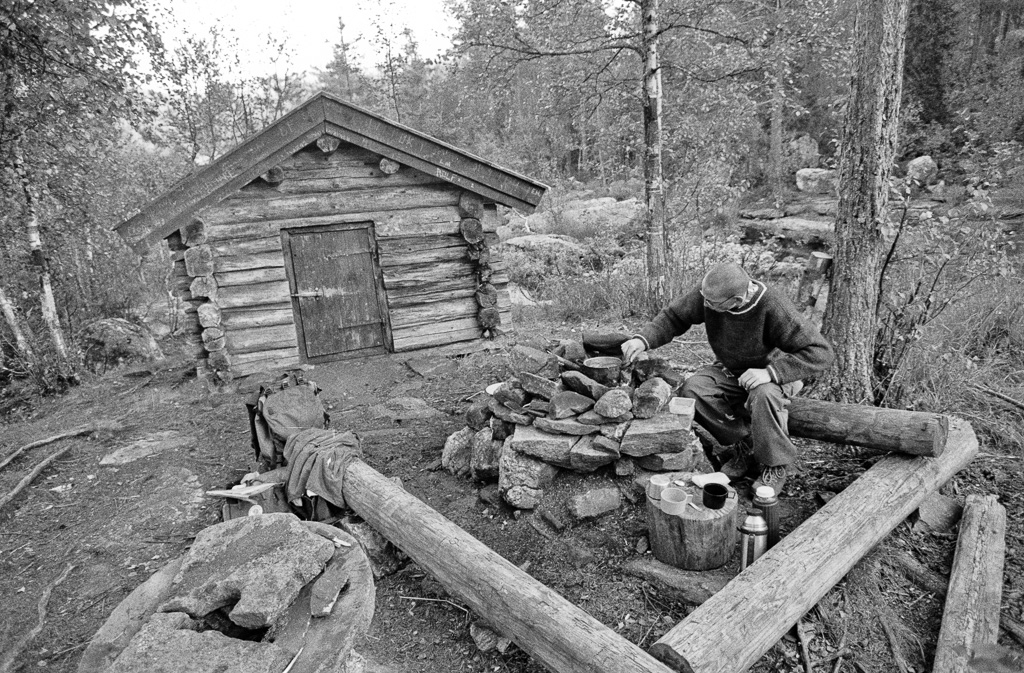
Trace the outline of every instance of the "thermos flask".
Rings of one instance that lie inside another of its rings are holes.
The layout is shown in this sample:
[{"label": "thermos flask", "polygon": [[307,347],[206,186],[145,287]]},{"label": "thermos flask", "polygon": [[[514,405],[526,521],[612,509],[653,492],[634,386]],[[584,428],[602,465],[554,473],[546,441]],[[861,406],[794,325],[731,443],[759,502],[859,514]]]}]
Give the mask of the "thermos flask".
[{"label": "thermos flask", "polygon": [[747,510],[747,516],[739,529],[741,544],[741,571],[758,559],[767,549],[768,526],[762,514],[762,509],[752,508]]},{"label": "thermos flask", "polygon": [[775,493],[773,488],[769,486],[760,486],[756,490],[753,502],[754,507],[761,509],[768,527],[767,548],[770,549],[780,540],[779,519],[779,499]]}]

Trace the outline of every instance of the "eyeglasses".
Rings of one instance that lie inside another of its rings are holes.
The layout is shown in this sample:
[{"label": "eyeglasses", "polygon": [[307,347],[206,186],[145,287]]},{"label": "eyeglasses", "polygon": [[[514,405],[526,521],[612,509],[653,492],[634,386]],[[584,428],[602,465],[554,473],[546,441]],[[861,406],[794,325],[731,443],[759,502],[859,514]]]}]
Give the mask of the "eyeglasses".
[{"label": "eyeglasses", "polygon": [[742,304],[744,297],[742,296],[734,296],[718,302],[714,302],[704,297],[704,304],[706,307],[716,311],[723,311],[730,310],[737,307]]}]

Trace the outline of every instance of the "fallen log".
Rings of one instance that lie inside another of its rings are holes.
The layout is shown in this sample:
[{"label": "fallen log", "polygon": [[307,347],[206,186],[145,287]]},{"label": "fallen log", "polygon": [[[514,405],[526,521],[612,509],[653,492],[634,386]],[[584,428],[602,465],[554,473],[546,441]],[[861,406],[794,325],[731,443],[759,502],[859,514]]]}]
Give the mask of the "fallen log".
[{"label": "fallen log", "polygon": [[370,525],[431,573],[450,592],[547,668],[558,673],[620,673],[624,671],[670,673],[668,668],[597,620],[533,578],[361,461],[355,460],[346,469],[343,484],[346,503]]},{"label": "fallen log", "polygon": [[643,579],[657,586],[674,600],[693,605],[700,605],[727,585],[734,575],[721,572],[698,571],[682,570],[656,560],[636,559],[623,564],[622,571],[626,574]]},{"label": "fallen log", "polygon": [[806,398],[790,399],[788,427],[790,435],[821,441],[859,446],[884,451],[891,451],[913,455],[936,457],[941,455],[946,445],[949,433],[949,417],[944,415],[824,401]]},{"label": "fallen log", "polygon": [[995,496],[971,495],[967,497],[952,569],[932,670],[936,673],[968,670],[971,656],[982,647],[997,644],[1000,616],[1005,545],[1006,512]]},{"label": "fallen log", "polygon": [[923,499],[971,462],[978,451],[978,441],[969,423],[953,418],[947,448],[939,458],[888,456],[879,462],[724,587],[651,646],[650,653],[679,671],[690,673],[723,673],[743,670],[753,665],[865,555],[915,509]]}]

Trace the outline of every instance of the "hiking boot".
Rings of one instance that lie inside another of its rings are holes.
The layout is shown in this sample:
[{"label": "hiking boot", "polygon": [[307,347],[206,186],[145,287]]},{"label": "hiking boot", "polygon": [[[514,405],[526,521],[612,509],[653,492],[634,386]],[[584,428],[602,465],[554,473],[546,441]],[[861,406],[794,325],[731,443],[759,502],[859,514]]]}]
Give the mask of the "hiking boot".
[{"label": "hiking boot", "polygon": [[751,448],[748,442],[744,441],[736,445],[734,456],[722,464],[719,470],[728,476],[731,481],[739,481],[755,473],[758,465],[751,454]]},{"label": "hiking boot", "polygon": [[777,466],[767,466],[763,467],[760,475],[753,483],[751,487],[751,493],[754,493],[759,486],[768,486],[772,488],[777,496],[780,495],[789,475],[789,471],[786,465],[779,465]]}]

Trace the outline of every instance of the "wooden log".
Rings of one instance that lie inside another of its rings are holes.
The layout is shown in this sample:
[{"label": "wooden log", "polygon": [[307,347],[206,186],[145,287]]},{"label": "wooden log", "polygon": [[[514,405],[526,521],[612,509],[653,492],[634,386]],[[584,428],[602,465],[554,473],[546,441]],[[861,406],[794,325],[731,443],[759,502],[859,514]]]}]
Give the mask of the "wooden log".
[{"label": "wooden log", "polygon": [[212,251],[208,245],[195,246],[184,251],[184,260],[188,274],[192,278],[211,275],[214,270],[214,257]]},{"label": "wooden log", "polygon": [[460,197],[458,206],[461,214],[465,217],[480,220],[485,214],[484,203],[481,197],[473,192],[463,191]]},{"label": "wooden log", "polygon": [[399,237],[382,239],[378,243],[378,250],[381,255],[398,255],[412,253],[417,253],[429,250],[448,249],[454,248],[465,251],[466,244],[460,235],[442,234],[444,235],[427,235],[407,237]]},{"label": "wooden log", "polygon": [[274,304],[260,307],[222,310],[221,315],[222,326],[230,330],[291,324],[294,322],[294,316],[290,301],[285,304]]},{"label": "wooden log", "polygon": [[481,339],[482,331],[478,324],[474,326],[453,327],[430,333],[413,332],[406,336],[398,334],[393,335],[394,352],[402,352],[424,348],[448,345],[464,341],[471,341]]},{"label": "wooden log", "polygon": [[692,605],[700,605],[726,586],[734,575],[726,572],[716,572],[683,570],[658,561],[644,558],[631,560],[622,566],[622,572],[645,580],[657,585],[673,599]]},{"label": "wooden log", "polygon": [[221,350],[213,353],[210,353],[207,362],[209,368],[215,371],[226,370],[230,368],[231,364],[231,357],[229,352],[225,350]]},{"label": "wooden log", "polygon": [[668,672],[667,668],[618,634],[543,585],[394,483],[359,460],[354,460],[345,471],[343,489],[347,504],[376,530],[429,571],[443,586],[549,670],[570,673]]},{"label": "wooden log", "polygon": [[[226,338],[222,330],[218,328],[209,328],[203,331],[202,337],[205,350],[209,353],[220,351],[225,349],[226,345]],[[220,336],[214,336],[218,334]]]},{"label": "wooden log", "polygon": [[215,279],[211,276],[202,276],[193,279],[189,286],[189,290],[192,296],[196,298],[206,298],[215,299],[217,296],[217,284]]},{"label": "wooden log", "polygon": [[279,236],[281,229],[286,228],[372,221],[375,225],[375,232],[379,239],[404,236],[453,235],[461,236],[459,228],[460,218],[457,208],[450,206],[379,211],[357,212],[337,215],[246,221],[208,227],[208,241]]},{"label": "wooden log", "polygon": [[261,179],[268,184],[274,185],[280,184],[285,179],[285,171],[280,165],[272,167],[260,176]]},{"label": "wooden log", "polygon": [[284,268],[284,258],[282,252],[274,252],[245,255],[239,255],[214,259],[214,273],[220,273],[239,271],[248,271],[263,268]]},{"label": "wooden log", "polygon": [[498,303],[498,289],[492,284],[486,283],[479,286],[475,294],[476,300],[479,306],[484,308],[495,307]]},{"label": "wooden log", "polygon": [[467,248],[464,244],[462,247],[448,247],[410,251],[395,252],[382,250],[379,251],[379,264],[382,269],[394,267],[412,266],[416,265],[423,266],[428,266],[444,262],[457,262],[465,260]]},{"label": "wooden log", "polygon": [[212,303],[206,303],[198,307],[197,312],[199,325],[205,328],[216,327],[220,327],[222,319],[221,311],[218,306]]},{"label": "wooden log", "polygon": [[211,243],[210,247],[214,255],[219,258],[225,257],[275,252],[281,255],[282,247],[280,236],[273,236],[264,238],[230,240]]},{"label": "wooden log", "polygon": [[297,347],[297,332],[294,324],[290,323],[283,325],[227,330],[226,335],[227,348],[235,355],[254,352]]},{"label": "wooden log", "polygon": [[270,372],[275,370],[295,368],[302,364],[298,355],[277,358],[273,358],[237,364],[233,364],[230,369],[233,375],[237,377],[250,375],[259,372]]},{"label": "wooden log", "polygon": [[324,134],[316,140],[316,144],[319,150],[325,154],[329,155],[337,150],[341,141],[337,138],[328,134]]},{"label": "wooden log", "polygon": [[937,457],[943,452],[949,432],[949,419],[944,415],[824,401],[798,397],[790,400],[788,428],[791,435],[821,441],[860,446],[883,451],[892,451],[914,455]]},{"label": "wooden log", "polygon": [[347,192],[292,195],[273,195],[249,191],[246,198],[226,200],[205,211],[205,218],[210,226],[243,222],[289,219],[394,209],[398,210],[457,205],[459,190],[449,185],[426,185],[418,187],[408,187],[399,189],[385,188]]},{"label": "wooden log", "polygon": [[168,248],[171,252],[179,252],[185,250],[187,247],[183,241],[181,231],[179,230],[170,234],[165,238]]},{"label": "wooden log", "polygon": [[382,173],[389,176],[396,174],[401,169],[401,164],[385,157],[380,160],[379,167]]},{"label": "wooden log", "polygon": [[936,673],[965,672],[971,670],[970,660],[975,653],[997,643],[999,629],[1005,545],[1006,511],[994,495],[967,495],[959,534],[932,670]]},{"label": "wooden log", "polygon": [[219,327],[210,327],[203,330],[202,337],[204,344],[219,339],[223,339],[225,335],[224,330]]},{"label": "wooden log", "polygon": [[728,487],[729,495],[724,506],[717,510],[707,509],[701,502],[701,490],[690,482],[680,487],[690,495],[695,506],[687,505],[681,514],[671,515],[663,512],[658,501],[647,497],[646,512],[651,548],[656,559],[671,566],[693,571],[714,569],[725,565],[733,555],[738,538],[737,525],[738,497],[733,487]]},{"label": "wooden log", "polygon": [[235,286],[222,288],[218,291],[217,304],[222,310],[226,309],[280,304],[291,300],[289,285],[287,281],[275,281],[277,282],[262,283],[244,286]]},{"label": "wooden log", "polygon": [[467,243],[473,244],[482,243],[484,240],[484,232],[480,220],[468,217],[461,220],[460,225],[460,230]]},{"label": "wooden log", "polygon": [[244,354],[234,354],[231,356],[232,368],[264,361],[270,361],[287,360],[293,358],[298,359],[299,355],[297,346],[288,348],[274,349]]},{"label": "wooden log", "polygon": [[287,281],[287,275],[284,267],[271,267],[238,271],[220,272],[214,274],[218,287],[229,287],[249,285],[261,283]]},{"label": "wooden log", "polygon": [[497,210],[496,204],[485,204],[484,209],[484,214],[481,220],[484,232],[490,234],[494,234],[502,223],[501,218]]},{"label": "wooden log", "polygon": [[205,222],[199,217],[195,217],[190,222],[180,229],[179,235],[184,246],[189,247],[193,247],[205,244],[207,240],[206,227]]},{"label": "wooden log", "polygon": [[[391,188],[430,185],[443,185],[445,181],[418,171],[405,171],[397,175],[388,175],[371,167],[358,170],[344,171],[354,175],[340,174],[343,172],[325,171],[317,171],[316,174],[300,173],[295,177],[290,177],[276,187],[275,194],[303,194],[349,192],[379,188],[385,186]],[[243,198],[240,194],[235,198]]]},{"label": "wooden log", "polygon": [[475,287],[474,269],[472,263],[467,260],[457,262],[441,262],[431,265],[424,265],[393,267],[383,269],[383,276],[385,287],[389,295],[393,289],[410,288],[419,288],[424,289],[442,283],[455,283],[460,286],[469,285]]},{"label": "wooden log", "polygon": [[651,647],[651,653],[677,670],[698,673],[723,673],[744,670],[755,663],[861,559],[866,553],[916,509],[925,497],[970,463],[978,452],[978,441],[969,423],[953,418],[946,450],[937,458],[892,455],[885,457],[735,578],[728,586],[695,610]]},{"label": "wooden log", "polygon": [[466,298],[446,300],[427,303],[419,303],[399,309],[392,304],[390,317],[393,330],[398,330],[419,325],[424,325],[462,318],[468,319],[476,316],[479,310],[475,298],[470,297]]}]

